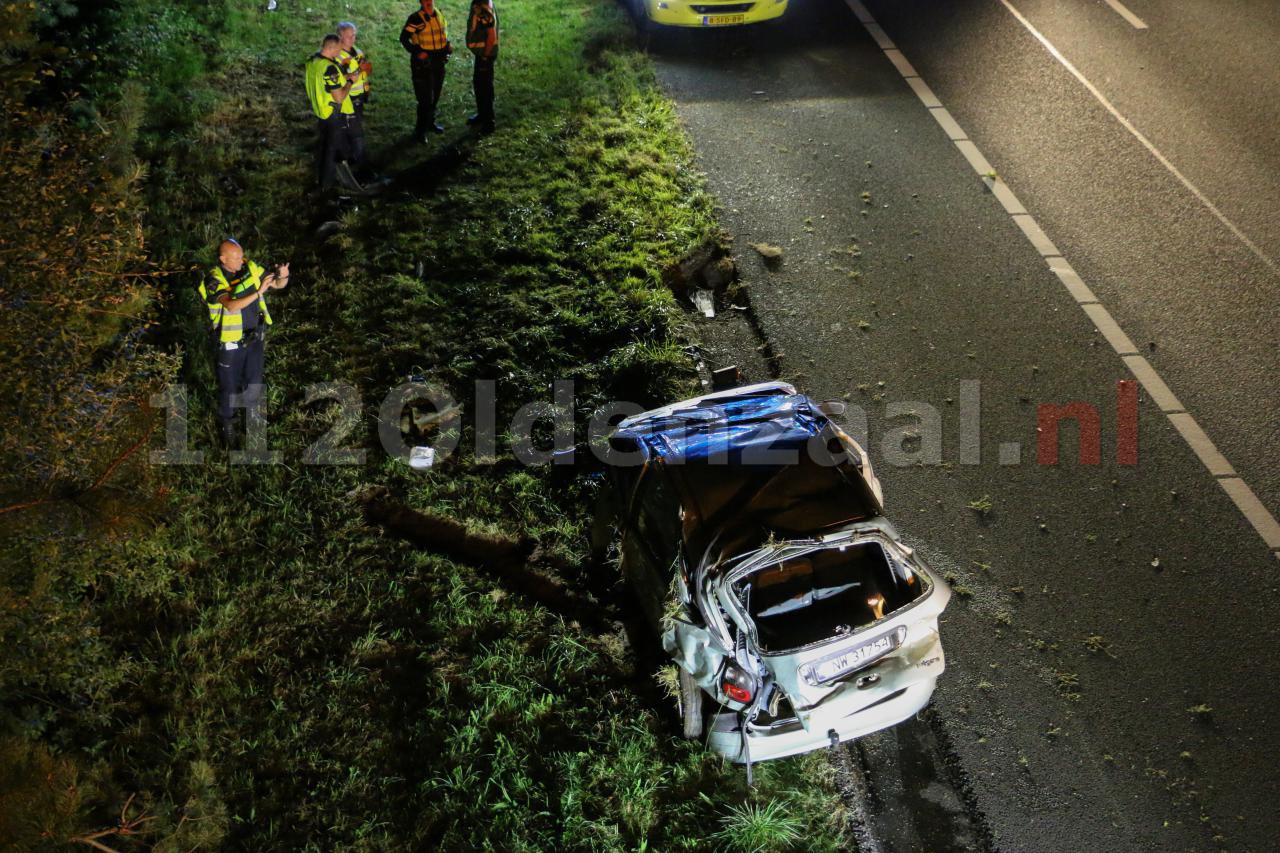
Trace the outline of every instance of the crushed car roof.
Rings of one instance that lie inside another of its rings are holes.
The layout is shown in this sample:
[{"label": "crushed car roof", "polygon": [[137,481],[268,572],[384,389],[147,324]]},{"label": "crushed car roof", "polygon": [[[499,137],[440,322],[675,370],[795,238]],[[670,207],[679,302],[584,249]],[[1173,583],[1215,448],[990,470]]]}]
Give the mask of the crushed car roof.
[{"label": "crushed car roof", "polygon": [[630,439],[643,449],[649,462],[659,462],[680,491],[686,513],[685,536],[687,545],[701,550],[716,541],[723,553],[761,541],[771,535],[787,537],[804,536],[879,514],[879,506],[856,467],[860,460],[838,462],[827,443],[839,435],[837,428],[812,400],[780,382],[704,397],[638,415],[622,422],[613,437]]}]

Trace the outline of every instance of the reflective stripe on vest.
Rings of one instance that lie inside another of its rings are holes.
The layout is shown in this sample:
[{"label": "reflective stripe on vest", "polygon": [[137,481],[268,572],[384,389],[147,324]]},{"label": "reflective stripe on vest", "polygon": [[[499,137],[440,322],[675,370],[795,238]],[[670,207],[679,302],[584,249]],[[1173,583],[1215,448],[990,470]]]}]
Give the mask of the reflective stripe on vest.
[{"label": "reflective stripe on vest", "polygon": [[407,23],[405,29],[410,32],[410,42],[423,51],[430,51],[443,50],[447,44],[446,27],[446,22],[442,13],[437,9],[432,16],[428,17],[421,11],[417,12],[418,23]]},{"label": "reflective stripe on vest", "polygon": [[498,42],[498,29],[496,12],[490,2],[483,5],[472,4],[468,22],[467,37],[467,47],[474,51],[487,51],[490,47],[495,54]]},{"label": "reflective stripe on vest", "polygon": [[[318,119],[325,120],[331,117],[334,111],[334,101],[330,87],[335,83],[339,89],[346,83],[342,68],[337,60],[327,58],[318,53],[310,58],[306,65],[306,88],[313,112]],[[340,113],[349,115],[354,113],[354,106],[348,96],[340,103]]]},{"label": "reflective stripe on vest", "polygon": [[338,60],[348,74],[357,75],[357,79],[350,91],[350,96],[360,96],[369,90],[367,67],[367,63],[364,52],[357,46],[353,46],[350,52],[344,49],[340,51]]},{"label": "reflective stripe on vest", "polygon": [[[210,302],[208,293],[203,278],[198,288],[201,298],[205,299],[212,331],[219,330],[219,343],[239,342],[243,336],[243,318],[241,313],[228,311],[217,301]],[[264,268],[252,261],[246,260],[247,272],[233,291],[229,282],[219,265],[209,272],[217,283],[213,296],[226,291],[234,298],[239,298],[261,286],[261,278]],[[263,321],[269,326],[272,322],[264,293],[258,300]]]}]

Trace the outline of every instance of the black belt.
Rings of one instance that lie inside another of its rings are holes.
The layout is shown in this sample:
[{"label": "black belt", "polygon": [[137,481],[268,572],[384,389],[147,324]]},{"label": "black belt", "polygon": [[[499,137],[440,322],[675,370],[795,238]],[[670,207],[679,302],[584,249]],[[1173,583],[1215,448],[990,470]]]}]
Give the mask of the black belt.
[{"label": "black belt", "polygon": [[239,341],[227,342],[218,341],[217,345],[219,350],[231,350],[238,349],[251,343],[265,341],[265,328],[262,324],[252,329],[244,330],[242,337]]}]

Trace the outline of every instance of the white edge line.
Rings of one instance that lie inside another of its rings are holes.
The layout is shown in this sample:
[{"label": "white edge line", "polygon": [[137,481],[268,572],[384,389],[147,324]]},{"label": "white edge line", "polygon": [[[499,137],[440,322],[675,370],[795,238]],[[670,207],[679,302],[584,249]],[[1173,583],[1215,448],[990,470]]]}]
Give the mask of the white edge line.
[{"label": "white edge line", "polygon": [[1218,480],[1222,487],[1269,547],[1273,549],[1280,548],[1280,524],[1259,500],[1248,484],[1238,477],[1230,477]]},{"label": "white edge line", "polygon": [[1084,304],[1098,302],[1097,298],[1076,272],[1069,262],[1062,256],[1046,258],[1050,268],[1058,277],[1078,303]]},{"label": "white edge line", "polygon": [[1237,473],[1208,437],[1193,416],[1185,412],[1168,414],[1170,421],[1212,475],[1216,477],[1236,477]]},{"label": "white edge line", "polygon": [[897,47],[884,50],[885,55],[894,65],[904,78],[915,77],[919,76],[915,69],[902,53]]},{"label": "white edge line", "polygon": [[1144,30],[1149,28],[1145,22],[1117,0],[1104,0],[1110,7],[1136,29]]},{"label": "white edge line", "polygon": [[984,176],[983,181],[1003,207],[1007,213],[1011,215],[1025,214],[1028,212],[1017,197],[1003,180],[998,177]]},{"label": "white edge line", "polygon": [[[1216,478],[1228,496],[1276,557],[1280,560],[1280,523],[1262,503],[1211,441],[1191,414],[1181,410],[1181,404],[1147,360],[1138,353],[1132,342],[1030,215],[1010,211],[1010,215],[1100,332],[1147,391],[1210,474]],[[964,132],[939,100],[934,106],[921,92],[937,99],[921,78],[919,89],[911,80],[919,76],[900,50],[890,47],[882,49],[969,163],[993,191],[996,183],[1003,184],[977,146],[967,139],[956,139]],[[1000,0],[1047,49],[1164,165],[1176,176],[1240,239],[1273,270],[1279,269],[1195,187],[1139,132],[1006,0]],[[859,0],[844,0],[872,36],[871,26],[884,32]],[[1009,189],[1008,197],[1018,208],[1021,204]],[[1010,202],[1001,198],[1001,204],[1009,211]]]},{"label": "white edge line", "polygon": [[895,45],[882,28],[877,23],[863,23],[865,27],[877,44],[882,50],[893,49]]},{"label": "white edge line", "polygon": [[976,146],[970,140],[956,140],[956,147],[979,176],[985,176],[994,172],[993,168]]},{"label": "white edge line", "polygon": [[1012,219],[1024,233],[1043,258],[1062,255],[1054,243],[1050,240],[1032,216],[1026,213],[1012,214]]},{"label": "white edge line", "polygon": [[1128,355],[1121,358],[1140,382],[1158,408],[1164,413],[1177,412],[1184,412],[1185,408],[1160,377],[1147,359],[1139,355]]},{"label": "white edge line", "polygon": [[1099,303],[1081,304],[1082,309],[1089,316],[1097,329],[1120,356],[1137,354],[1136,347],[1115,321],[1106,307]]},{"label": "white edge line", "polygon": [[848,6],[858,19],[864,25],[877,23],[860,0],[845,0]]},{"label": "white edge line", "polygon": [[931,89],[919,76],[915,77],[907,77],[905,80],[919,98],[926,108],[941,107],[941,103]]},{"label": "white edge line", "polygon": [[968,139],[967,135],[954,119],[946,108],[941,106],[932,108],[929,111],[938,122],[944,131],[953,142]]}]

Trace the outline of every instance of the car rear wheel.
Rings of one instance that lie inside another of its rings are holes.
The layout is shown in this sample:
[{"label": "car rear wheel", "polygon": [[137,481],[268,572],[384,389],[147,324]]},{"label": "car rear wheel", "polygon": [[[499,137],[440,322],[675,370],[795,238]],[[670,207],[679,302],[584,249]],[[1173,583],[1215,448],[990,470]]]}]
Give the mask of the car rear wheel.
[{"label": "car rear wheel", "polygon": [[683,726],[683,736],[688,739],[696,739],[701,737],[703,733],[703,691],[689,673],[680,667],[679,672],[680,698]]}]

